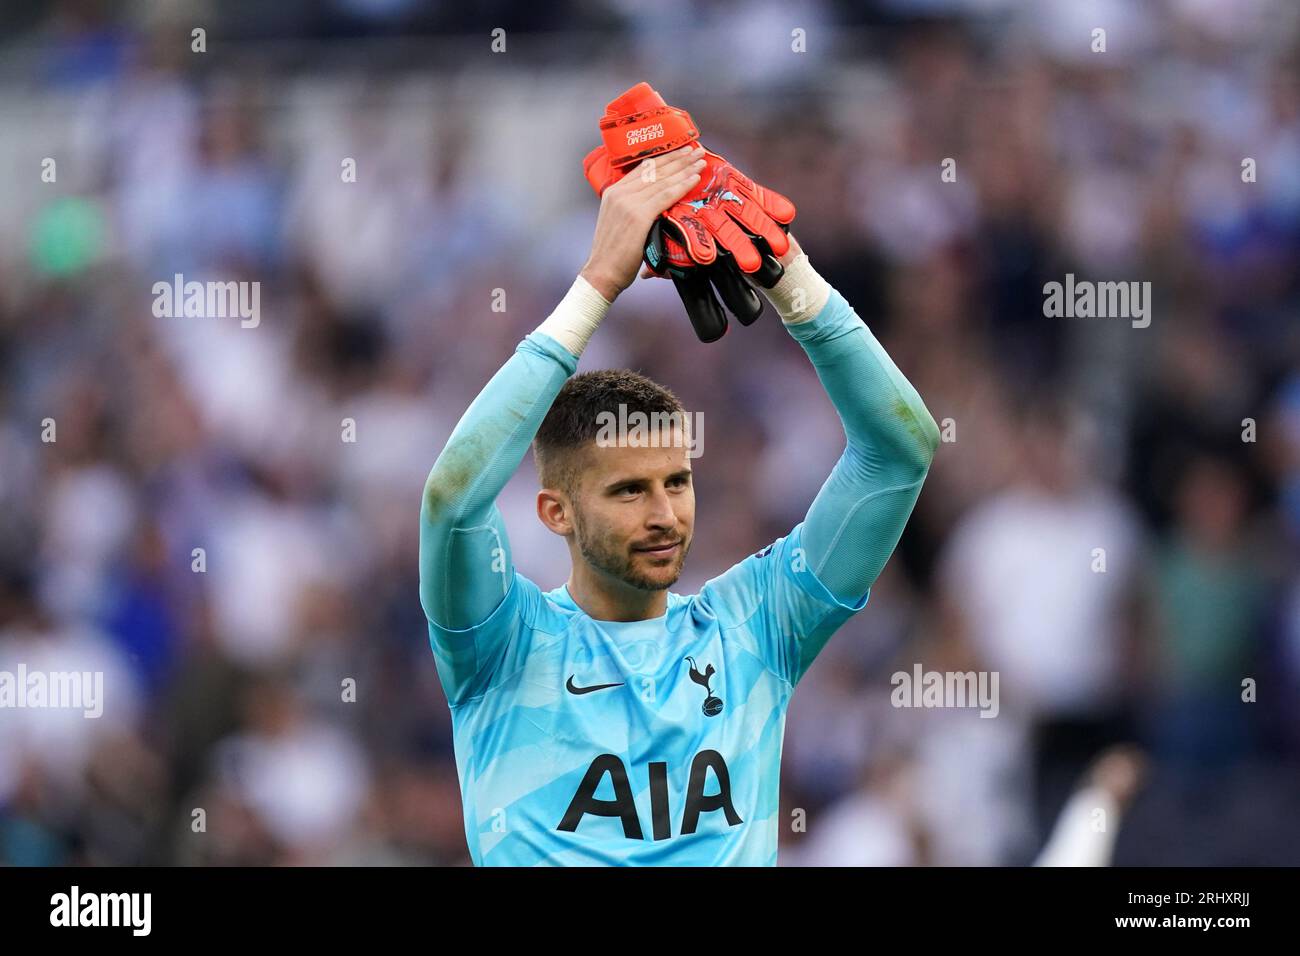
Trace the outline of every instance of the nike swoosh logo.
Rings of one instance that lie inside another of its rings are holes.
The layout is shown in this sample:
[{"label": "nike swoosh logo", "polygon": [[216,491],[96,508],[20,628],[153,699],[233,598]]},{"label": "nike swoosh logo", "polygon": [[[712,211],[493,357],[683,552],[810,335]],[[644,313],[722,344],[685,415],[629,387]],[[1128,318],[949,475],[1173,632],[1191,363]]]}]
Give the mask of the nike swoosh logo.
[{"label": "nike swoosh logo", "polygon": [[566,684],[566,689],[571,693],[577,695],[587,694],[592,692],[619,686],[623,686],[624,682],[610,683],[580,687],[574,683],[572,674]]}]

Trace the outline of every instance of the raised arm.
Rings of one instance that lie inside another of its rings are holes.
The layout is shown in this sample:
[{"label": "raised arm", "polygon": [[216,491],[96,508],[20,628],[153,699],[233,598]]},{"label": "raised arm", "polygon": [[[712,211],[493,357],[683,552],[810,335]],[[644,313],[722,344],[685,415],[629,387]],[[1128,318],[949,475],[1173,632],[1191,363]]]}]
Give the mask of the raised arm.
[{"label": "raised arm", "polygon": [[446,683],[461,686],[486,663],[500,634],[485,634],[481,628],[510,592],[514,574],[507,535],[495,500],[523,458],[563,382],[576,371],[578,358],[616,296],[636,278],[645,237],[655,217],[694,185],[699,167],[690,149],[657,158],[656,176],[629,175],[606,191],[601,201],[591,255],[571,289],[550,317],[520,343],[514,354],[486,385],[456,426],[426,480],[421,510],[420,559],[420,596]]},{"label": "raised arm", "polygon": [[875,581],[895,547],[918,496],[939,442],[938,427],[918,394],[850,305],[813,270],[805,254],[792,242],[784,277],[768,295],[794,338],[803,346],[840,418],[846,434],[846,449],[808,511],[802,533],[803,556],[817,577],[836,598],[848,604],[860,600]]},{"label": "raised arm", "polygon": [[[420,561],[420,596],[427,619],[445,629],[465,629],[484,622],[505,596],[514,573],[508,539],[495,499],[515,471],[563,382],[576,371],[577,357],[540,328],[528,335],[475,399],[457,425],[426,480],[421,510]],[[558,308],[587,315],[597,322],[608,304],[580,278]]]},{"label": "raised arm", "polygon": [[758,656],[780,677],[796,686],[837,628],[866,605],[869,590],[896,545],[917,498],[939,440],[938,427],[914,390],[845,300],[815,273],[791,236],[791,252],[782,258],[786,275],[767,293],[793,337],[803,345],[838,413],[846,433],[846,448],[804,518],[791,532],[706,583],[701,594],[720,617],[746,627]]}]

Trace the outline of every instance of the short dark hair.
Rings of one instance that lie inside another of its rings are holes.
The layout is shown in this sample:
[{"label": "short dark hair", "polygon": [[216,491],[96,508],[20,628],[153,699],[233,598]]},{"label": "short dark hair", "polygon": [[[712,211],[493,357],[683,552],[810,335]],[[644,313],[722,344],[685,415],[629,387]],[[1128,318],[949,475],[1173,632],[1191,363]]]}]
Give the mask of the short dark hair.
[{"label": "short dark hair", "polygon": [[570,378],[560,390],[539,429],[534,442],[534,459],[542,486],[561,489],[570,494],[577,487],[578,472],[576,451],[595,440],[601,428],[600,413],[619,414],[619,405],[625,405],[627,415],[641,411],[653,421],[656,414],[670,414],[684,421],[685,409],[675,393],[631,369],[605,369],[581,373]]}]

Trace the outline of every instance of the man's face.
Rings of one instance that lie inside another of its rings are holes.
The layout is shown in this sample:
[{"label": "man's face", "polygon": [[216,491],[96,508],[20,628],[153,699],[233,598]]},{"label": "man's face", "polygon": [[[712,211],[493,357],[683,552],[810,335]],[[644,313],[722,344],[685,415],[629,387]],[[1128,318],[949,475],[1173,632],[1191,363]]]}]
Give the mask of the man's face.
[{"label": "man's face", "polygon": [[576,543],[586,561],[596,570],[642,590],[663,590],[677,582],[693,537],[695,499],[688,450],[675,427],[658,432],[660,447],[602,447],[593,442],[582,450],[582,469],[574,503],[574,531]]}]

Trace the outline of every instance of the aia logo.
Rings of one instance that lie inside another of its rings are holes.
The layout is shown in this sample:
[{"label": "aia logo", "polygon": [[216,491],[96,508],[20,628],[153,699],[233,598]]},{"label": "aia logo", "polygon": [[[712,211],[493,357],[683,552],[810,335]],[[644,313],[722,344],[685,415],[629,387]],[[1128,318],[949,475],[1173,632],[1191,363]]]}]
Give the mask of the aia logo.
[{"label": "aia logo", "polygon": [[[586,816],[620,819],[626,839],[645,840],[641,816],[630,781],[628,767],[618,755],[601,753],[589,766],[557,829],[575,833]],[[678,832],[680,836],[696,833],[702,816],[719,810],[728,828],[744,823],[733,804],[729,772],[725,761],[718,751],[707,749],[696,753],[691,762]],[[660,841],[672,838],[668,762],[656,761],[648,764],[647,773],[652,841]],[[614,795],[612,799],[597,798],[596,793],[607,776]],[[706,781],[711,772],[716,781],[718,793],[706,794]]]},{"label": "aia logo", "polygon": [[702,706],[702,712],[707,716],[715,716],[723,710],[723,701],[712,694],[710,686],[711,678],[715,673],[715,667],[711,664],[707,664],[705,669],[702,673],[698,668],[694,657],[688,656],[684,659],[690,663],[690,679],[704,688],[706,696]]}]

